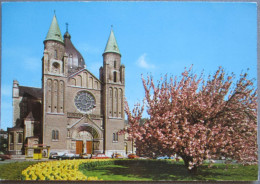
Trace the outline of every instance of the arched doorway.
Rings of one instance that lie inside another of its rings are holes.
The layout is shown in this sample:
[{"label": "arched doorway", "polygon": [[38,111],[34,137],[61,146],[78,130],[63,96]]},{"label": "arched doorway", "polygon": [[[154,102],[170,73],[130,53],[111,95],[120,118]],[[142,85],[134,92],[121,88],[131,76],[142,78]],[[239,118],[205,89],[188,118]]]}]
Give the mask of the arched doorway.
[{"label": "arched doorway", "polygon": [[77,137],[75,137],[76,139],[76,154],[94,154],[95,148],[98,147],[94,145],[98,145],[99,141],[94,140],[100,137],[98,133],[94,127],[91,126],[93,125],[88,124],[84,124],[77,128]]}]

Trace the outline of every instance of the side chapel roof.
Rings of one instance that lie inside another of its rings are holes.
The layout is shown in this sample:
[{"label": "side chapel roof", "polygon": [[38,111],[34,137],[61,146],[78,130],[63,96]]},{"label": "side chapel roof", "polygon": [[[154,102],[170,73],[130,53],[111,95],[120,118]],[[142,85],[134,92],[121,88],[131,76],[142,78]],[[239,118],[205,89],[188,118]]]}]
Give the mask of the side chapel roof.
[{"label": "side chapel roof", "polygon": [[28,97],[33,97],[39,99],[43,98],[42,97],[42,88],[27,87],[25,86],[19,86],[19,96]]}]

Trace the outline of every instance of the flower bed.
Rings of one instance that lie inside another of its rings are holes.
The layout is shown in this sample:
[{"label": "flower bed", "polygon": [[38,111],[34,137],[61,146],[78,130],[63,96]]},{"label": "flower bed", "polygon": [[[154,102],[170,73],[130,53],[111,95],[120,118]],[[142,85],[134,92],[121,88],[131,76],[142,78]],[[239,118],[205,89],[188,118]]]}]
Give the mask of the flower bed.
[{"label": "flower bed", "polygon": [[69,160],[57,161],[43,162],[33,165],[29,166],[29,167],[22,171],[22,180],[101,180],[94,176],[86,176],[81,172],[79,170],[79,165],[83,164],[83,163],[88,165],[88,163],[92,166],[101,164],[98,162],[104,162],[109,161],[109,159],[107,160]]}]

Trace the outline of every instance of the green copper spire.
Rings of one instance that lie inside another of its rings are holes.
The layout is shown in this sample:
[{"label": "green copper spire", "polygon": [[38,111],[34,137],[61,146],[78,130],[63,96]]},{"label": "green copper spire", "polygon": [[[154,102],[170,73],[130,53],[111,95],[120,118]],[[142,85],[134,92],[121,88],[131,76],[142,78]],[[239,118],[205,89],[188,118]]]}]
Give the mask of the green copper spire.
[{"label": "green copper spire", "polygon": [[117,53],[121,55],[121,54],[118,47],[114,34],[113,29],[112,31],[112,27],[111,29],[110,35],[104,52],[104,53],[108,53],[110,52]]},{"label": "green copper spire", "polygon": [[56,17],[56,15],[54,14],[52,22],[47,35],[45,41],[49,40],[53,40],[58,41],[62,43],[64,43],[63,40],[60,30]]}]

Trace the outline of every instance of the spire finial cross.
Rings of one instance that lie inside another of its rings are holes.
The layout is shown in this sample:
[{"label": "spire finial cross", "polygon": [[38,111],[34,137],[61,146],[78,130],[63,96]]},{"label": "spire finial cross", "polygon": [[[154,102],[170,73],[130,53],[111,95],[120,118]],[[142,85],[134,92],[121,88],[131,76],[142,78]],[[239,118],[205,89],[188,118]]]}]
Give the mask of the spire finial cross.
[{"label": "spire finial cross", "polygon": [[66,32],[68,32],[68,25],[70,24],[66,23]]}]

